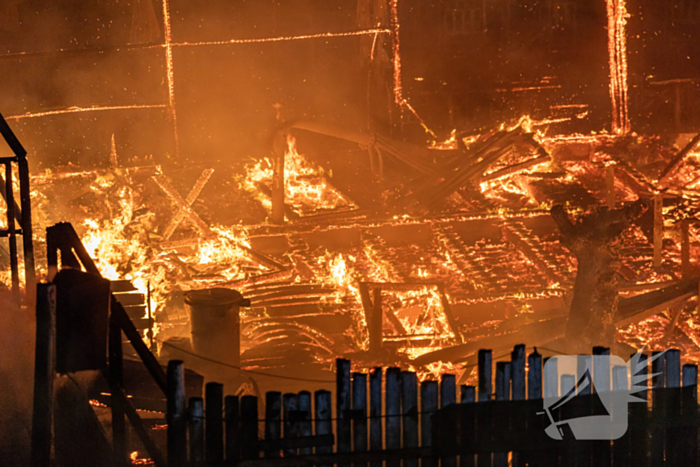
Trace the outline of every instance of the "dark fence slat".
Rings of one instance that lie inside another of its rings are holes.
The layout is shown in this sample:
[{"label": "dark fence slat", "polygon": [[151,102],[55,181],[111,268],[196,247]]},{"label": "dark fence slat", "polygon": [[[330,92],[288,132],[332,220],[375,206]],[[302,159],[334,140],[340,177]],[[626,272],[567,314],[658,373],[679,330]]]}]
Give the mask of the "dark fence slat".
[{"label": "dark fence slat", "polygon": [[[298,395],[294,393],[285,393],[283,396],[283,437],[286,439],[299,437],[298,430],[298,421],[293,417],[298,410]],[[284,456],[293,456],[298,454],[297,448],[288,448],[284,450]]]},{"label": "dark fence slat", "polygon": [[[447,374],[443,374],[441,378],[440,387],[440,407],[443,408],[448,406],[448,405],[456,403],[456,380],[455,375]],[[442,467],[455,467],[457,463],[457,458],[453,456],[448,457],[443,457],[441,461]]]},{"label": "dark fence slat", "polygon": [[478,397],[480,402],[489,400],[491,395],[492,387],[492,351],[490,350],[481,349],[478,353],[478,384],[479,392]]},{"label": "dark fence slat", "polygon": [[260,457],[257,450],[258,438],[258,399],[254,396],[242,396],[240,400],[241,439],[241,455],[244,460],[254,459]]},{"label": "dark fence slat", "polygon": [[[367,420],[367,375],[362,373],[352,373],[352,408],[353,420],[352,424],[353,430],[353,452],[358,452],[367,451],[368,445]],[[367,464],[355,463],[355,467],[360,467]]]},{"label": "dark fence slat", "polygon": [[525,400],[526,396],[526,378],[525,374],[526,360],[526,350],[525,345],[516,345],[511,354],[511,367],[512,389],[512,400]]},{"label": "dark fence slat", "polygon": [[[298,395],[298,409],[299,413],[298,430],[300,437],[313,437],[312,418],[311,393],[307,391],[301,391]],[[313,455],[313,448],[309,447],[299,448],[299,455]]]},{"label": "dark fence slat", "polygon": [[[665,399],[665,417],[670,420],[679,419],[682,414],[681,371],[680,350],[676,349],[670,349],[666,351],[665,360],[666,365],[665,380]],[[689,430],[685,427],[670,427],[665,430],[665,440],[664,444],[666,465],[689,465],[690,445],[697,444],[697,438],[694,440],[688,440],[686,436]]]},{"label": "dark fence slat", "polygon": [[189,407],[188,411],[189,417],[189,461],[195,465],[200,465],[205,460],[204,453],[204,400],[200,397],[194,397],[189,399]]},{"label": "dark fence slat", "polygon": [[[383,371],[381,367],[377,367],[372,370],[369,377],[370,393],[370,450],[383,450],[382,414],[382,381]],[[382,462],[371,463],[371,467],[382,467]]]},{"label": "dark fence slat", "polygon": [[[461,404],[468,404],[476,402],[476,390],[475,386],[463,385],[460,388],[460,400]],[[459,463],[460,467],[475,467],[475,455],[471,454],[461,454],[459,457]],[[474,417],[470,417],[471,425],[463,427],[462,428],[466,433],[466,437],[468,438],[473,435],[474,427]]]},{"label": "dark fence slat", "polygon": [[[386,377],[385,381],[386,387],[385,398],[386,416],[385,427],[386,449],[401,449],[401,422],[400,417],[401,413],[400,386],[400,368],[388,368],[386,372]],[[392,461],[387,461],[387,467],[400,465],[400,462]]]},{"label": "dark fence slat", "polygon": [[[605,347],[593,347],[593,354],[592,363],[593,369],[592,392],[601,393],[610,392],[611,386],[610,349]],[[601,467],[607,467],[611,465],[611,441],[607,440],[595,441],[595,445],[592,449],[592,464]]]},{"label": "dark fence slat", "polygon": [[[652,404],[653,410],[652,414],[653,419],[662,419],[665,413],[663,393],[657,389],[663,388],[665,384],[665,373],[666,369],[665,360],[665,352],[661,351],[654,351],[652,354],[652,374],[656,376],[652,376]],[[664,459],[664,434],[662,429],[651,429],[650,438],[650,461],[652,466],[658,466],[663,465]]]},{"label": "dark fence slat", "polygon": [[[696,420],[698,416],[697,389],[698,377],[698,367],[694,364],[684,364],[682,370],[682,392],[681,396],[682,412],[682,417],[692,420]],[[698,427],[688,427],[681,436],[679,443],[686,452],[686,458],[683,465],[693,466],[697,466],[700,459],[699,447],[697,442],[698,438]]]},{"label": "dark fence slat", "polygon": [[206,458],[207,462],[216,463],[223,461],[224,450],[223,441],[223,385],[218,383],[211,382],[206,384],[205,389],[206,436],[205,437]]},{"label": "dark fence slat", "polygon": [[676,349],[670,349],[666,351],[665,358],[666,369],[665,374],[665,388],[677,388],[681,387],[681,369],[680,350]]},{"label": "dark fence slat", "polygon": [[[628,408],[629,414],[627,441],[626,447],[629,454],[629,465],[646,467],[648,463],[649,437],[649,432],[646,427],[648,415],[646,403],[631,403]],[[631,355],[630,378],[630,387],[633,395],[646,401],[648,394],[648,389],[649,382],[646,378],[649,368],[647,355],[643,354]]]},{"label": "dark fence slat", "polygon": [[550,358],[544,358],[543,372],[544,398],[555,398],[559,396],[559,377],[556,357],[553,357],[549,365]]},{"label": "dark fence slat", "polygon": [[577,371],[575,376],[576,384],[578,384],[578,381],[587,371],[592,379],[585,381],[581,386],[576,388],[576,393],[580,395],[587,395],[591,394],[591,385],[588,381],[592,382],[593,373],[592,362],[592,355],[577,355]]},{"label": "dark fence slat", "polygon": [[[332,413],[331,396],[331,392],[324,390],[319,390],[314,393],[315,436],[319,436],[332,434],[332,424],[331,417]],[[333,446],[319,446],[315,448],[315,454],[329,454],[333,452]]]},{"label": "dark fence slat", "polygon": [[464,404],[465,403],[471,403],[475,402],[476,390],[475,386],[465,385],[461,385],[460,390],[460,403]]},{"label": "dark fence slat", "polygon": [[[497,362],[496,367],[496,374],[495,395],[496,401],[505,401],[511,399],[511,378],[512,366],[511,362]],[[509,409],[501,404],[494,408],[492,424],[492,432],[494,437],[498,436],[498,432],[502,430],[507,432],[510,428],[509,423]],[[493,454],[493,467],[508,467],[508,452],[497,452]]]},{"label": "dark fence slat", "polygon": [[[629,437],[624,437],[613,441],[612,452],[612,462],[614,466],[629,465]],[[626,366],[613,366],[612,371],[612,391],[628,391],[628,374]],[[613,407],[613,417],[618,415],[624,417],[624,419],[618,421],[623,423],[629,423],[628,417],[627,402],[619,401],[624,405],[621,407]],[[619,420],[613,419],[613,423]],[[616,399],[614,403],[618,402]]]},{"label": "dark fence slat", "polygon": [[[417,377],[414,372],[405,371],[401,373],[401,384],[402,388],[401,393],[403,448],[417,448],[419,444],[418,409],[418,398]],[[404,462],[404,467],[418,467],[418,459],[406,459]]]},{"label": "dark fence slat", "polygon": [[[421,430],[421,447],[428,447],[432,446],[432,424],[433,414],[437,412],[438,408],[438,383],[435,381],[423,381],[420,386],[420,410],[421,414],[420,418]],[[422,467],[433,467],[438,465],[438,460],[431,458],[424,458],[422,461]]]},{"label": "dark fence slat", "polygon": [[187,432],[186,407],[184,377],[184,367],[182,361],[172,360],[168,362],[167,373],[167,412],[166,417],[168,426],[167,431],[168,453],[168,467],[174,467],[186,466],[187,462]]},{"label": "dark fence slat", "polygon": [[226,396],[224,400],[225,410],[225,438],[226,460],[233,463],[237,462],[239,458],[240,446],[239,440],[240,434],[239,398],[235,396]]},{"label": "dark fence slat", "polygon": [[542,398],[542,357],[535,348],[532,353],[528,357],[528,398],[529,400]]},{"label": "dark fence slat", "polygon": [[[278,440],[281,438],[282,427],[281,412],[281,400],[282,394],[278,391],[270,391],[266,393],[265,410],[265,416],[264,437],[265,441]],[[275,449],[269,449],[265,451],[265,458],[271,458],[280,457],[280,451]]]},{"label": "dark fence slat", "polygon": [[351,394],[350,361],[343,359],[336,359],[336,418],[337,452],[342,453],[351,452],[351,418],[350,414],[351,406]]}]

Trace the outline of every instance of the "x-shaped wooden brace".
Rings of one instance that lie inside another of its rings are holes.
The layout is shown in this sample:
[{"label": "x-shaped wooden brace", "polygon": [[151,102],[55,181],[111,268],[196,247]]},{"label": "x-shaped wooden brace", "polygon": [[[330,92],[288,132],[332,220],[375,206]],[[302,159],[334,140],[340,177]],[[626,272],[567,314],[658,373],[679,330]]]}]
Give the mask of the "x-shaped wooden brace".
[{"label": "x-shaped wooden brace", "polygon": [[151,177],[179,209],[164,232],[163,236],[164,240],[169,239],[183,220],[187,217],[201,234],[206,237],[210,237],[214,235],[207,224],[194,211],[191,206],[197,198],[213,173],[215,169],[206,169],[202,173],[185,200],[176,191],[167,180],[164,175],[158,175]]}]

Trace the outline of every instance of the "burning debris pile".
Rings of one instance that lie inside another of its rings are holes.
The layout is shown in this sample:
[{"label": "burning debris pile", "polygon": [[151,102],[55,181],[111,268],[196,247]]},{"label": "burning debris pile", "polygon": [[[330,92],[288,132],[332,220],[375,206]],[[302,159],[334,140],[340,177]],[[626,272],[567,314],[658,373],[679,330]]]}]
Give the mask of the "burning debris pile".
[{"label": "burning debris pile", "polygon": [[[308,365],[326,368],[335,356],[353,354],[353,360],[368,365],[401,363],[423,372],[462,371],[468,379],[478,348],[492,348],[496,355],[522,341],[548,352],[563,351],[557,340],[565,334],[568,311],[584,307],[574,285],[587,279],[595,290],[599,273],[579,266],[588,253],[573,246],[571,235],[584,211],[593,223],[638,200],[645,208],[612,234],[616,256],[606,279],[605,332],[615,334],[619,343],[635,346],[679,345],[693,358],[698,357],[697,289],[690,247],[700,241],[697,221],[699,196],[697,137],[668,141],[660,137],[593,135],[547,136],[526,117],[515,125],[479,135],[454,134],[450,140],[426,148],[375,135],[348,132],[306,122],[291,124],[281,132],[285,142],[284,156],[255,162],[237,174],[230,168],[192,168],[174,174],[155,164],[121,168],[114,149],[109,169],[76,172],[69,167],[33,177],[36,232],[59,220],[71,220],[105,278],[131,284],[144,299],[131,307],[146,336],[172,355],[190,334],[183,294],[191,290],[219,287],[239,290],[252,304],[241,312],[241,365],[247,369]],[[330,165],[323,168],[297,150],[294,136],[303,137],[310,149],[318,132],[361,145],[342,154],[370,170],[351,184]],[[271,223],[282,168],[284,223]]]}]

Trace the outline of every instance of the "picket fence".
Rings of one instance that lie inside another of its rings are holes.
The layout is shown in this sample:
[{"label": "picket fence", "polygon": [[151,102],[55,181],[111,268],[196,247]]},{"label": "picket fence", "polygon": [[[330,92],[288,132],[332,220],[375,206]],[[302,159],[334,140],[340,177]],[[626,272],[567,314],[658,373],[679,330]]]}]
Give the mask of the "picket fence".
[{"label": "picket fence", "polygon": [[[609,366],[609,349],[596,347],[591,355],[578,356],[577,364],[589,369],[594,389],[569,374],[559,375],[555,365],[545,365],[536,349],[527,357],[524,344],[513,349],[510,360],[495,363],[495,388],[493,392],[493,355],[489,349],[478,352],[478,386],[461,385],[459,401],[455,376],[446,374],[438,381],[418,381],[416,373],[395,368],[373,368],[369,373],[351,372],[350,360],[337,359],[335,402],[329,391],[290,393],[266,392],[264,404],[264,418],[260,420],[256,396],[223,396],[222,384],[207,383],[204,398],[185,400],[183,364],[179,360],[168,363],[168,463],[171,467],[235,465],[246,466],[351,465],[367,467],[418,466],[433,467],[569,465],[584,466],[690,466],[698,463],[697,365],[686,364],[681,368],[680,351],[673,349],[653,353],[650,360],[643,354],[634,375],[650,374],[651,386],[630,379],[628,366]],[[645,403],[631,403],[613,416],[629,416],[629,431],[619,440],[576,441],[563,423],[564,440],[551,439],[544,431],[550,423],[594,415],[598,395],[605,391],[626,391],[627,395],[632,381]],[[551,401],[572,391],[576,397],[547,416],[543,409],[543,396]]]}]

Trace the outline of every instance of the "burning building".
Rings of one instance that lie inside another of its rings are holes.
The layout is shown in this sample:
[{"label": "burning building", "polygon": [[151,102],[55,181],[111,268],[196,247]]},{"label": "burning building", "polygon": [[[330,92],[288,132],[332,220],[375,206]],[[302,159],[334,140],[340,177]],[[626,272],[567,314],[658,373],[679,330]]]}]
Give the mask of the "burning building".
[{"label": "burning building", "polygon": [[[31,223],[3,227],[11,241],[23,234],[24,256],[10,242],[0,250],[7,295],[20,289],[29,305],[35,284],[18,273],[35,267],[39,281],[53,281],[60,266],[76,267],[46,232],[53,225],[69,221],[98,271],[148,347],[162,364],[177,358],[209,381],[222,381],[242,396],[281,387],[298,391],[310,382],[328,388],[336,357],[351,358],[357,369],[396,366],[415,371],[422,382],[450,372],[461,385],[476,381],[479,349],[491,348],[497,361],[521,342],[547,356],[605,346],[622,355],[640,349],[682,348],[686,362],[698,362],[699,353],[697,264],[699,187],[697,30],[698,10],[688,2],[535,2],[448,0],[429,2],[407,0],[212,2],[197,6],[177,0],[135,0],[78,7],[70,2],[10,2],[0,22],[0,63],[5,79],[0,111],[29,154],[28,182],[17,168],[15,193],[28,189]],[[127,362],[125,388],[144,410],[164,411]],[[85,383],[96,409],[110,402],[111,393],[93,382]],[[231,310],[236,318],[209,321],[204,315]],[[125,360],[142,354],[125,344]]]}]

